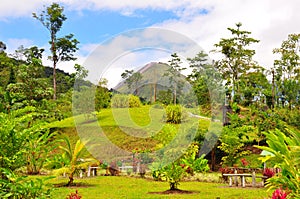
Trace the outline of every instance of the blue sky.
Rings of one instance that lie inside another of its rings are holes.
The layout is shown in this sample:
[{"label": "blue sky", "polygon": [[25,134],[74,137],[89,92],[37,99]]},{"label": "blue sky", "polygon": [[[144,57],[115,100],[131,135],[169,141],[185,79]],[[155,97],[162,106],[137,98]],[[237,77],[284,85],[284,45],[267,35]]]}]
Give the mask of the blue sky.
[{"label": "blue sky", "polygon": [[[291,33],[300,33],[300,27],[298,26],[300,19],[300,12],[297,11],[300,6],[300,1],[296,0],[202,0],[170,0],[166,1],[156,0],[147,1],[135,0],[124,0],[120,1],[112,0],[56,0],[56,2],[64,6],[67,18],[60,33],[62,35],[73,33],[80,42],[80,49],[76,55],[78,59],[76,63],[83,64],[93,50],[106,40],[115,37],[118,41],[118,45],[126,44],[128,40],[122,33],[123,32],[138,28],[156,27],[173,31],[182,34],[198,43],[209,55],[212,59],[219,59],[220,55],[209,52],[214,49],[214,45],[222,38],[231,37],[226,27],[234,27],[236,23],[242,22],[244,29],[252,32],[253,37],[260,40],[260,43],[252,47],[256,50],[255,60],[264,67],[269,68],[273,65],[273,61],[276,57],[272,52],[273,49],[279,47],[282,41]],[[50,0],[39,0],[11,1],[1,0],[0,13],[0,40],[7,44],[7,53],[12,53],[21,45],[27,47],[35,45],[48,50],[49,33],[40,23],[32,17],[32,12],[39,12],[43,9],[43,5],[49,5],[53,2]],[[129,53],[127,58],[128,62],[123,65],[129,65],[142,64],[142,60],[134,60],[143,57],[150,58],[144,60],[145,63],[156,58],[152,56],[141,56],[133,55]],[[61,63],[59,67],[65,71],[72,72],[74,62]],[[46,65],[52,65],[47,58],[49,52],[46,51],[42,62]],[[161,60],[167,60],[166,55],[164,54],[156,57]],[[112,78],[117,78],[118,74],[112,74]]]},{"label": "blue sky", "polygon": [[[89,43],[98,43],[112,36],[132,29],[148,27],[166,20],[179,18],[171,11],[159,10],[138,10],[131,16],[126,16],[120,12],[107,10],[101,11],[84,10],[80,12],[66,10],[64,14],[69,18],[65,21],[61,30],[58,34],[62,36],[72,32],[82,45]],[[43,46],[49,39],[49,35],[48,30],[44,28],[40,22],[30,16],[24,16],[26,17],[21,17],[0,21],[0,40],[8,43],[12,39],[27,39],[30,44],[39,46]],[[13,50],[11,46],[6,46],[11,50]],[[22,45],[26,45],[26,43]]]}]

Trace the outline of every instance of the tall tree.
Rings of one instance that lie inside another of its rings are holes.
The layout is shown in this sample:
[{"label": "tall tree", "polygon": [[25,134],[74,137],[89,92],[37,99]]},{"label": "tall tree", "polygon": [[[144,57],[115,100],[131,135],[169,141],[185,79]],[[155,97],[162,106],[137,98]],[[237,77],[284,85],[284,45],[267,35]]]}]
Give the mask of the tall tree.
[{"label": "tall tree", "polygon": [[206,73],[210,72],[208,70],[208,68],[212,66],[208,63],[208,56],[204,51],[200,51],[194,58],[188,58],[189,63],[189,67],[192,68],[192,72],[189,76],[188,74],[188,79],[192,85],[194,93],[197,95],[198,103],[198,104],[203,105],[209,105],[210,103],[210,95],[208,85],[209,83],[207,79],[211,77]]},{"label": "tall tree", "polygon": [[32,16],[43,24],[43,26],[47,28],[50,34],[50,40],[49,42],[51,46],[50,49],[52,55],[48,57],[52,60],[53,64],[53,91],[54,89],[53,97],[54,101],[56,98],[56,66],[59,61],[67,61],[76,60],[74,54],[78,49],[77,44],[79,43],[78,40],[73,38],[74,34],[70,34],[60,38],[57,37],[57,34],[60,30],[64,21],[68,18],[63,14],[64,8],[57,3],[53,3],[38,15],[34,12]]},{"label": "tall tree", "polygon": [[228,28],[232,35],[232,38],[225,39],[223,38],[214,46],[220,49],[218,49],[213,51],[220,52],[224,55],[224,58],[216,62],[216,67],[223,76],[223,77],[228,83],[232,88],[232,96],[234,98],[235,92],[239,92],[238,86],[238,82],[241,75],[245,73],[255,66],[254,62],[253,62],[252,58],[255,53],[255,50],[249,49],[247,47],[254,43],[258,43],[260,41],[250,37],[251,32],[240,29],[242,25],[241,23],[236,23],[236,29],[232,28]]},{"label": "tall tree", "polygon": [[121,74],[121,76],[125,81],[125,82],[127,85],[130,91],[134,91],[133,94],[138,95],[139,93],[139,84],[143,77],[141,73],[139,72],[135,72],[132,70],[125,70],[125,72]]},{"label": "tall tree", "polygon": [[280,59],[274,61],[274,74],[278,92],[278,96],[281,101],[283,107],[286,101],[289,103],[289,108],[291,109],[293,104],[298,100],[300,95],[299,90],[300,85],[299,81],[300,73],[300,34],[289,34],[288,39],[283,41],[280,48],[275,48],[273,51],[274,54],[280,54]]},{"label": "tall tree", "polygon": [[104,78],[98,82],[97,88],[96,86],[95,97],[95,108],[98,112],[101,108],[106,108],[110,106],[111,93],[109,91],[107,87],[108,80]]},{"label": "tall tree", "polygon": [[288,34],[288,39],[283,41],[280,48],[274,48],[273,53],[282,55],[280,56],[282,57],[278,60],[274,60],[276,61],[274,63],[277,68],[283,72],[282,77],[285,78],[289,78],[289,79],[296,75],[297,72],[300,72],[296,69],[299,69],[300,61],[300,34]]},{"label": "tall tree", "polygon": [[177,76],[180,76],[180,72],[187,69],[181,66],[182,62],[180,58],[177,54],[178,53],[174,53],[172,54],[171,55],[171,60],[168,61],[170,67],[169,68],[164,75],[169,77],[169,81],[173,90],[173,100],[174,104],[178,103],[176,101],[178,89],[182,87],[183,85],[182,79],[179,77]]}]

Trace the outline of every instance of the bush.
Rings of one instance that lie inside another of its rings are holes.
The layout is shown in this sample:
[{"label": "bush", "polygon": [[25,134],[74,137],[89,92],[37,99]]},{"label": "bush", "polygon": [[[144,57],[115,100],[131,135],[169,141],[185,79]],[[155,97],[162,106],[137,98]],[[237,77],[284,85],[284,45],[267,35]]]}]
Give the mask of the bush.
[{"label": "bush", "polygon": [[289,193],[290,198],[300,198],[300,185],[299,181],[300,171],[300,161],[299,157],[300,151],[300,141],[299,132],[295,132],[290,130],[288,130],[289,135],[287,136],[285,133],[278,130],[267,132],[263,133],[266,135],[268,147],[266,146],[257,146],[257,148],[268,151],[275,156],[265,156],[260,159],[264,162],[270,159],[276,159],[277,161],[276,167],[280,168],[281,172],[277,173],[272,177],[267,180],[267,187],[274,190],[281,188],[287,190]]},{"label": "bush", "polygon": [[166,114],[165,119],[166,117],[166,122],[171,123],[177,124],[181,123],[186,120],[187,116],[187,113],[181,105],[168,105],[166,108]]},{"label": "bush", "polygon": [[[194,173],[199,172],[205,172],[209,170],[208,161],[209,160],[204,159],[204,155],[203,155],[199,158],[196,157],[198,152],[199,148],[198,144],[194,143],[189,146],[189,147],[185,153],[178,159],[170,164],[162,167],[161,162],[153,162],[151,167],[152,169],[152,175],[155,180],[161,180],[169,182],[170,188],[170,190],[176,190],[178,186],[180,181],[182,180],[184,176],[190,175],[194,175]],[[173,148],[170,152],[174,152]]]},{"label": "bush", "polygon": [[113,96],[111,104],[111,107],[116,108],[125,108],[129,107],[131,108],[136,107],[140,107],[142,104],[139,98],[139,97],[132,95],[117,94]]},{"label": "bush", "polygon": [[129,95],[129,106],[130,108],[137,107],[141,107],[142,104],[139,98],[139,97],[133,95]]},{"label": "bush", "polygon": [[53,177],[50,177],[42,179],[37,178],[36,180],[30,180],[25,176],[19,176],[10,170],[6,169],[1,169],[0,174],[2,178],[0,181],[0,198],[9,198],[20,199],[18,198],[27,199],[42,199],[49,198],[50,196],[51,189],[49,188],[45,185],[45,181]]},{"label": "bush", "polygon": [[123,108],[128,107],[129,101],[128,96],[126,95],[121,94],[117,94],[113,96],[112,99],[111,103],[111,107],[116,108]]}]

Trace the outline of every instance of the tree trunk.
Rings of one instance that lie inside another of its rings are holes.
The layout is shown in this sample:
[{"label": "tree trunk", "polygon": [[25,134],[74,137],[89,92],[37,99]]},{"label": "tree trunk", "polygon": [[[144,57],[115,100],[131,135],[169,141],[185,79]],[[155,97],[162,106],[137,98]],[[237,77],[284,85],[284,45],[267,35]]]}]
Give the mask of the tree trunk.
[{"label": "tree trunk", "polygon": [[52,54],[53,66],[53,93],[54,91],[53,95],[53,99],[56,100],[56,89],[57,91],[56,86],[56,65],[58,61],[58,58],[56,54],[56,48],[55,44],[56,36],[54,32],[51,32],[51,50]]},{"label": "tree trunk", "polygon": [[272,109],[276,108],[275,107],[275,73],[273,69],[272,71]]},{"label": "tree trunk", "polygon": [[74,180],[72,172],[69,177],[69,181],[66,186],[71,186],[72,185]]},{"label": "tree trunk", "polygon": [[216,145],[212,148],[211,153],[211,170],[214,171],[215,169],[215,155]]},{"label": "tree trunk", "polygon": [[177,190],[177,188],[176,183],[170,183],[170,190]]},{"label": "tree trunk", "polygon": [[57,91],[56,86],[56,63],[54,63],[53,68],[53,100],[56,100],[56,89]]},{"label": "tree trunk", "polygon": [[174,105],[176,105],[176,99],[177,95],[176,90],[176,86],[174,86]]},{"label": "tree trunk", "polygon": [[156,102],[157,88],[157,84],[155,82],[153,90],[154,92],[154,104]]}]

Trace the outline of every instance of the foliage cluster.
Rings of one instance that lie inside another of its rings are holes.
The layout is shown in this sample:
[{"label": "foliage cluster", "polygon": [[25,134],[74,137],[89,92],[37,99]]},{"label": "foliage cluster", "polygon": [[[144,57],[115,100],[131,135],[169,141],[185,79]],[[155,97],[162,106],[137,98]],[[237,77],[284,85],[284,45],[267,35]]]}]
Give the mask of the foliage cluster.
[{"label": "foliage cluster", "polygon": [[50,187],[46,185],[45,180],[46,181],[52,178],[53,177],[48,177],[43,179],[37,178],[36,180],[28,179],[27,178],[27,177],[17,175],[13,172],[11,170],[2,168],[0,171],[2,177],[0,180],[0,197],[4,199],[9,199],[13,198],[20,199],[33,199],[31,198],[38,199],[45,199],[50,197],[51,188]]},{"label": "foliage cluster", "polygon": [[111,107],[116,108],[125,108],[129,107],[132,108],[136,107],[140,107],[142,104],[139,98],[139,97],[132,95],[116,94],[112,96],[111,103]]},{"label": "foliage cluster", "polygon": [[158,165],[159,167],[159,163],[154,162],[152,166],[152,176],[157,180],[163,180],[169,182],[170,188],[170,190],[174,190],[178,189],[178,186],[183,177],[187,175],[194,175],[194,173],[199,172],[205,172],[209,170],[208,161],[209,160],[204,159],[204,155],[200,156],[202,157],[197,157],[197,155],[199,147],[196,143],[192,143],[182,156],[177,160],[161,168],[157,168]]},{"label": "foliage cluster", "polygon": [[165,110],[166,111],[165,120],[168,123],[179,124],[183,122],[188,118],[187,113],[183,106],[179,105],[168,105]]},{"label": "foliage cluster", "polygon": [[278,163],[274,166],[281,169],[281,171],[271,178],[267,180],[269,189],[274,190],[279,189],[277,188],[287,189],[289,193],[289,197],[296,198],[300,198],[300,184],[299,180],[300,172],[300,138],[298,133],[290,130],[288,131],[288,135],[278,130],[274,130],[276,131],[266,132],[265,134],[267,138],[267,142],[268,146],[258,146],[259,148],[267,151],[274,155],[274,156],[269,155],[261,159],[265,162],[269,159],[275,159]]}]

